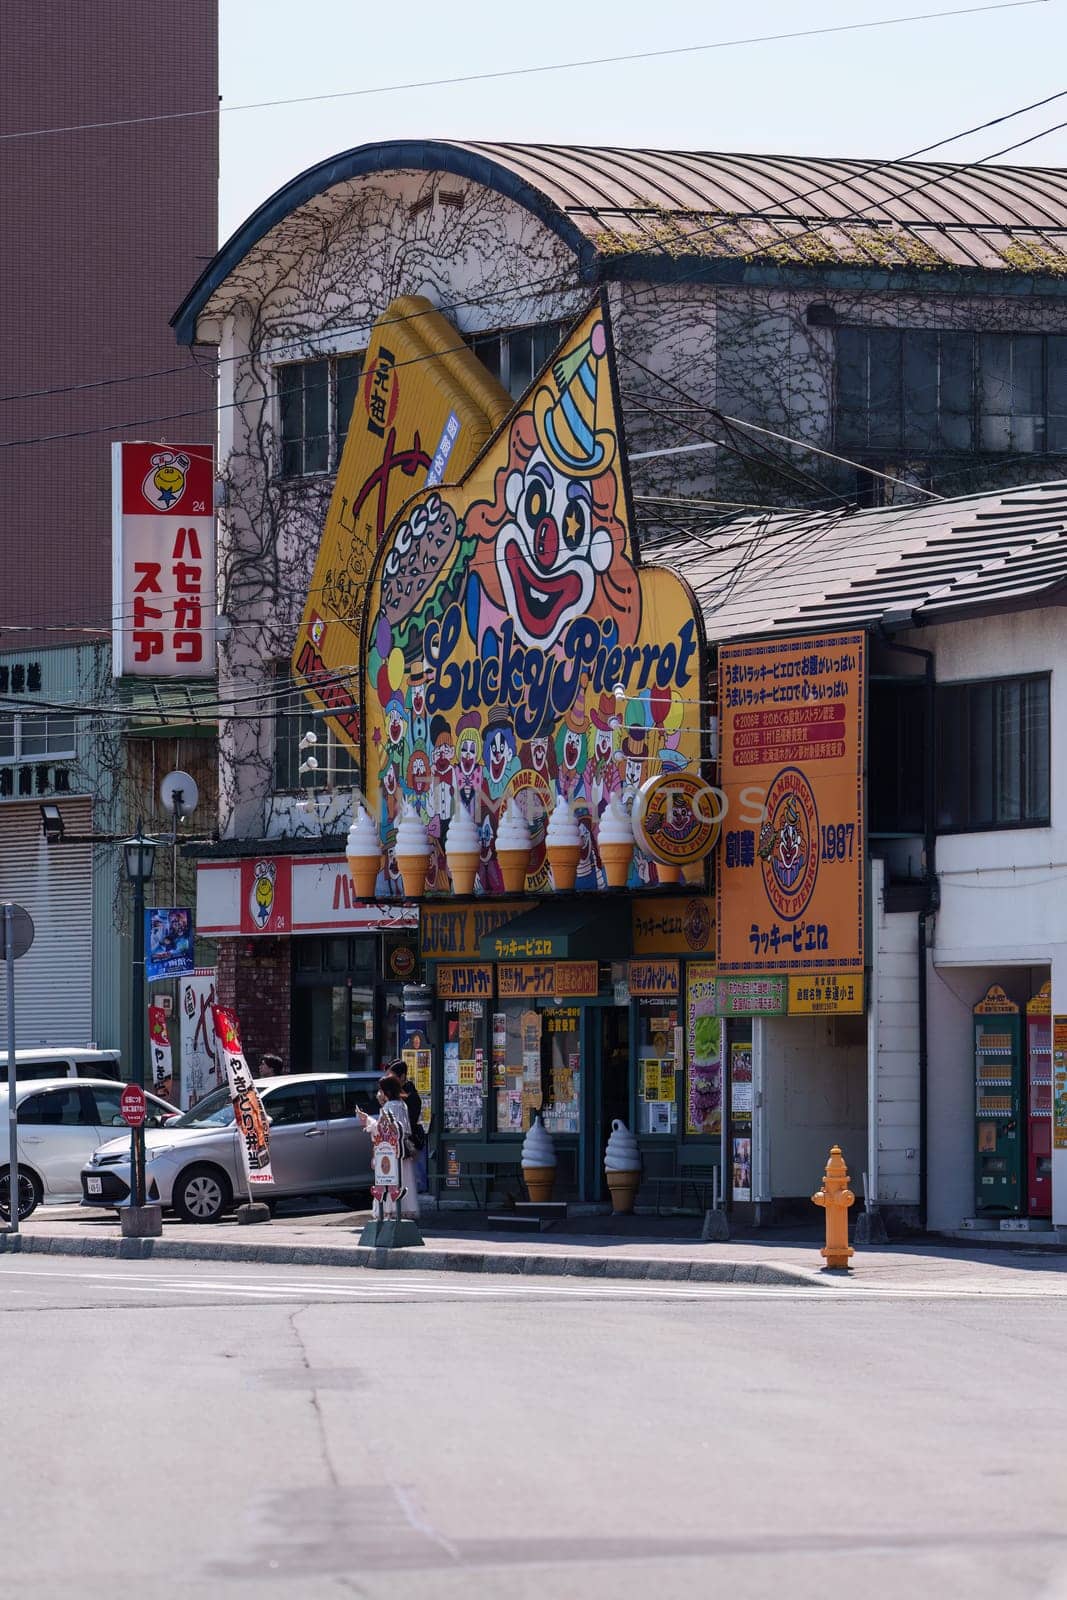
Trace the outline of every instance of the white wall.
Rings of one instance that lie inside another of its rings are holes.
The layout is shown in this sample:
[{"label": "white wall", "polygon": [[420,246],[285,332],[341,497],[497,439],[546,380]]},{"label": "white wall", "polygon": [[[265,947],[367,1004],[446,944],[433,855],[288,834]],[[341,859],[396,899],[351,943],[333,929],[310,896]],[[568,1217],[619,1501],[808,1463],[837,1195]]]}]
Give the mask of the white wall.
[{"label": "white wall", "polygon": [[873,1045],[877,1108],[870,1139],[877,1142],[868,1162],[873,1198],[886,1207],[918,1208],[920,1197],[919,990],[917,916],[912,913],[885,912],[883,863],[872,861],[869,906],[871,934],[871,964],[868,1020],[869,1044]]}]

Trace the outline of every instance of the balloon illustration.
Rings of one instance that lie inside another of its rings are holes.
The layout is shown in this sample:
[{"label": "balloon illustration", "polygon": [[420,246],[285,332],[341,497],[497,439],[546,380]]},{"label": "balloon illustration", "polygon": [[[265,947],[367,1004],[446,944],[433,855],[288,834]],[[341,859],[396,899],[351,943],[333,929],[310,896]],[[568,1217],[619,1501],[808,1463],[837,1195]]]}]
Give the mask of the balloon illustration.
[{"label": "balloon illustration", "polygon": [[387,668],[389,685],[395,691],[399,690],[404,679],[405,665],[403,653],[397,646],[390,650],[386,664]]}]

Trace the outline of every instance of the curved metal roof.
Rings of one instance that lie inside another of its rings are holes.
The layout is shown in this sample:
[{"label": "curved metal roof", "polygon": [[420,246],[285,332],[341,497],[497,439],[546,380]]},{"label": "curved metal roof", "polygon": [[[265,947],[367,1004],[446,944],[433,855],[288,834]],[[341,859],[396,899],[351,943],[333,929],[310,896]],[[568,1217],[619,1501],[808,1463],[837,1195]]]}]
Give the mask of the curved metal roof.
[{"label": "curved metal roof", "polygon": [[391,170],[441,171],[464,177],[505,194],[536,215],[575,252],[583,279],[610,272],[612,259],[640,257],[643,266],[683,258],[768,261],[783,266],[973,270],[1029,275],[1067,276],[1067,171],[1059,169],[568,146],[436,141],[396,141],[357,147],[310,168],[274,194],[231,237],[198,280],[172,320],[180,341],[194,342],[196,318],[236,265],[284,218],[316,196],[351,179]]}]

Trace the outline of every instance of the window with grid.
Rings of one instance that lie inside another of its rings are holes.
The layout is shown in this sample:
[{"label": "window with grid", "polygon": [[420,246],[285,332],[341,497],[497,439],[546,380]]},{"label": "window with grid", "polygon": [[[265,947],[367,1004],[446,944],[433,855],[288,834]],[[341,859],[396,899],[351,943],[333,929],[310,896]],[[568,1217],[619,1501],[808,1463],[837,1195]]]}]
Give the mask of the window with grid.
[{"label": "window with grid", "polygon": [[12,713],[0,711],[0,765],[49,759],[73,759],[76,755],[76,717],[60,713]]},{"label": "window with grid", "polygon": [[469,342],[473,352],[515,400],[522,395],[554,354],[568,325],[565,321],[473,335]]},{"label": "window with grid", "polygon": [[835,439],[842,445],[876,450],[905,448],[923,451],[971,451],[1024,453],[1067,450],[1067,336],[849,327],[837,330]]},{"label": "window with grid", "polygon": [[347,435],[352,414],[358,395],[364,355],[360,353],[286,364],[277,368],[280,439],[280,472],[285,478],[321,474],[336,469]]},{"label": "window with grid", "polygon": [[[273,790],[278,793],[325,789],[358,783],[358,767],[355,759],[321,717],[312,715],[308,702],[301,691],[276,697],[274,717]],[[317,767],[302,773],[299,769],[309,757],[315,760]],[[315,734],[316,744],[302,746],[301,742],[309,732]],[[285,680],[288,676],[288,665],[278,673]]]},{"label": "window with grid", "polygon": [[938,685],[936,695],[937,824],[939,831],[985,831],[1003,827],[1046,826],[1050,823],[1050,678],[1045,675]]}]

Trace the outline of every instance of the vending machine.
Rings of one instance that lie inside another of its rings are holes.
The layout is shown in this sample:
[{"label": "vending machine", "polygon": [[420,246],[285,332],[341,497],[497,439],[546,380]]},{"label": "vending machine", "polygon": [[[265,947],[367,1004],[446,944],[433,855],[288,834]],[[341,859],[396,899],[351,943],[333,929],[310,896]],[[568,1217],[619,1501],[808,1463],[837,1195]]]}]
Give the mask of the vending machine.
[{"label": "vending machine", "polygon": [[976,1212],[1007,1217],[1025,1215],[1022,1026],[1020,1010],[999,985],[992,985],[974,1011],[974,1039],[976,1099]]},{"label": "vending machine", "polygon": [[1026,1053],[1027,1119],[1026,1159],[1028,1215],[1033,1218],[1051,1218],[1052,1206],[1052,1043],[1051,980],[1047,980],[1026,1006]]}]

